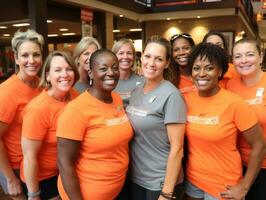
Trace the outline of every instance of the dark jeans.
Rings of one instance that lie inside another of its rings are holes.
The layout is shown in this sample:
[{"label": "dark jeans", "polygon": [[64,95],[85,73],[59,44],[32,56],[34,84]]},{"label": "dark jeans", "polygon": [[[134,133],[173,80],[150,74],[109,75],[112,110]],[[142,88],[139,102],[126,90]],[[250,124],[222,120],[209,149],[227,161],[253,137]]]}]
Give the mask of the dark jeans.
[{"label": "dark jeans", "polygon": [[[245,198],[245,200],[266,200],[266,169],[264,169],[262,168],[259,173],[253,184],[247,194]],[[244,175],[247,169],[246,167],[243,167],[243,171]]]},{"label": "dark jeans", "polygon": [[[117,199],[118,200],[158,200],[161,191],[155,191],[149,190],[140,186],[129,180],[127,180],[123,188],[123,189]],[[178,185],[177,185],[174,190],[174,196],[176,196],[176,200],[182,200],[183,198],[184,192],[184,188],[183,183]]]}]

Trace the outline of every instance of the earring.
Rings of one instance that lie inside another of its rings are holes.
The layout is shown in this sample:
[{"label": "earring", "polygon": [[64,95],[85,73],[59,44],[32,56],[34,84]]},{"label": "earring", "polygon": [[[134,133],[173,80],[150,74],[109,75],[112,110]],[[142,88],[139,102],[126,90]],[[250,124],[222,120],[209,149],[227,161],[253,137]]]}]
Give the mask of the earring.
[{"label": "earring", "polygon": [[50,88],[51,84],[50,81],[47,81],[46,83],[46,87],[49,88]]},{"label": "earring", "polygon": [[93,85],[93,81],[90,77],[89,84],[89,86],[92,86]]}]

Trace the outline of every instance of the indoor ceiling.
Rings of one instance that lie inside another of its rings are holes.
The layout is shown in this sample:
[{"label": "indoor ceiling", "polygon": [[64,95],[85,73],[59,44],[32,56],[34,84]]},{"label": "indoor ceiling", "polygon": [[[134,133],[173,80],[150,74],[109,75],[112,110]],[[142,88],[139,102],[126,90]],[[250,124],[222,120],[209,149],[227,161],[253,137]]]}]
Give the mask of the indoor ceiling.
[{"label": "indoor ceiling", "polygon": [[[74,22],[61,20],[55,19],[49,19],[48,23],[48,37],[51,36],[51,37],[58,36],[62,36],[67,35],[65,36],[72,35],[81,35],[81,22]],[[19,29],[23,29],[21,30],[28,29],[29,27],[28,20],[22,20],[18,21],[0,22],[0,38],[7,38],[12,37],[15,32]],[[19,27],[15,27],[16,24],[22,24],[20,25],[26,24],[23,26]]]},{"label": "indoor ceiling", "polygon": [[[82,6],[87,5],[92,5],[93,9],[112,12],[117,16],[122,13],[125,13],[127,18],[133,20],[137,20],[134,22],[139,22],[143,20],[164,19],[167,17],[175,16],[176,17],[181,16],[184,18],[193,18],[204,13],[205,16],[214,16],[225,15],[227,14],[225,10],[222,12],[217,12],[217,10],[213,10],[193,11],[193,17],[191,12],[184,11],[174,12],[159,13],[155,14],[151,13],[145,14],[141,14],[147,9],[137,5],[134,7],[129,7],[132,9],[126,9],[127,6],[123,6],[117,7],[116,2],[118,2],[117,0],[113,0],[112,3],[107,4],[106,2],[111,2],[106,0],[67,0],[53,0],[58,2],[63,2]],[[52,37],[56,35],[61,36],[66,33],[73,33],[76,35],[81,35],[81,22],[75,22],[67,20],[51,19],[53,23],[48,23],[48,35]],[[255,13],[261,13],[262,17],[260,21],[258,21],[259,34],[262,39],[266,42],[266,17],[265,19],[266,11],[266,0],[253,0],[252,5]],[[27,23],[27,20],[20,20],[18,21],[0,22],[0,40],[2,41],[9,40],[9,42],[15,31],[19,29],[18,27],[14,27],[13,24],[22,22]],[[24,27],[21,27],[21,29],[28,29],[28,25]],[[133,24],[131,28],[135,28],[136,23],[131,23]],[[139,9],[142,8],[140,13],[135,12]],[[63,28],[68,30],[61,31],[59,30]],[[130,26],[128,22],[126,20],[126,24]],[[134,3],[134,0],[128,2]],[[229,10],[227,15],[230,15]]]},{"label": "indoor ceiling", "polygon": [[254,14],[255,12],[257,16],[257,20],[259,32],[260,37],[265,43],[266,41],[266,0],[253,0],[252,3]]}]

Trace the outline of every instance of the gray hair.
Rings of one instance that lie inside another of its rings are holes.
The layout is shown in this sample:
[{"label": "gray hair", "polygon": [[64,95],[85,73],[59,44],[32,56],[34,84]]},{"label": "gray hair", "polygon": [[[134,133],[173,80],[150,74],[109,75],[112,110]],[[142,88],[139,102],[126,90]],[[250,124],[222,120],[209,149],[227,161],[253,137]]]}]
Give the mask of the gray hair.
[{"label": "gray hair", "polygon": [[28,30],[24,32],[19,30],[15,33],[11,41],[12,48],[15,54],[16,55],[17,55],[19,47],[22,46],[20,45],[26,41],[31,41],[35,43],[40,46],[41,51],[44,44],[44,39],[42,35],[38,33],[35,30],[29,29]]}]

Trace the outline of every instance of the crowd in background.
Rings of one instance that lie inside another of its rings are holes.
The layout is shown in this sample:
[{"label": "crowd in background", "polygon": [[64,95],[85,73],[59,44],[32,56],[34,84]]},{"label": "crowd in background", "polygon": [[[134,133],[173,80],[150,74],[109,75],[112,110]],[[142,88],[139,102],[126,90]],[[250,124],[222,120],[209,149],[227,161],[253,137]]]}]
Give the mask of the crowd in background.
[{"label": "crowd in background", "polygon": [[103,49],[95,38],[84,36],[76,46],[73,55],[59,51],[53,51],[46,58],[42,58],[43,37],[33,30],[17,31],[11,41],[18,71],[0,85],[0,186],[14,200],[155,200],[218,200],[222,199],[235,200],[266,200],[266,157],[265,153],[266,129],[266,74],[262,71],[263,53],[256,40],[245,38],[234,43],[231,60],[223,33],[210,31],[199,44],[195,44],[192,37],[187,33],[175,34],[168,40],[160,36],[153,36],[146,41],[140,58],[141,68],[136,70],[136,53],[132,40],[123,38],[115,42],[111,50]]}]

